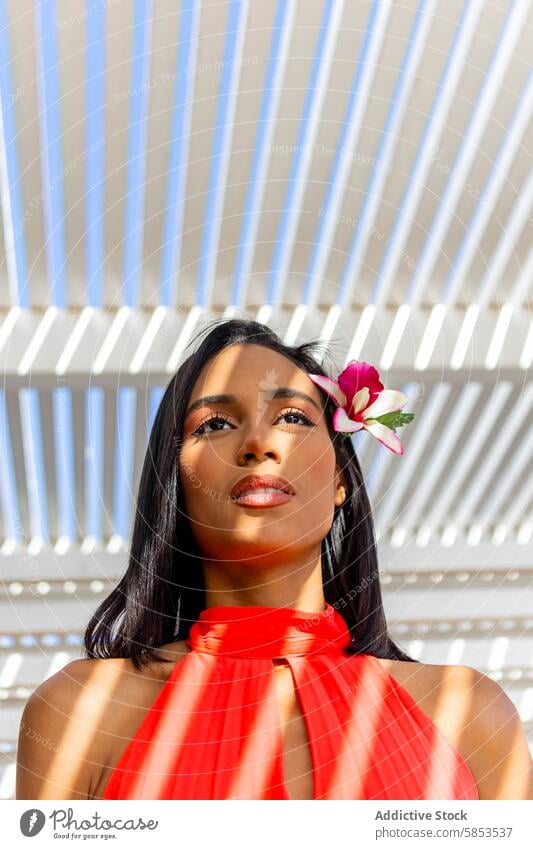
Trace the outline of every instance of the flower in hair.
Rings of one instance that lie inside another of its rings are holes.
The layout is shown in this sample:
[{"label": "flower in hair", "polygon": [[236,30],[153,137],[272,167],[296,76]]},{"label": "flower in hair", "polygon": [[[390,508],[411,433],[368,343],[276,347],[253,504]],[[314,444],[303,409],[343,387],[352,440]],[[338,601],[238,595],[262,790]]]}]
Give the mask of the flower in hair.
[{"label": "flower in hair", "polygon": [[409,399],[405,394],[397,390],[385,389],[379,378],[378,370],[368,362],[351,360],[335,381],[328,377],[317,374],[308,374],[311,380],[331,396],[339,406],[333,417],[333,427],[335,431],[344,433],[348,436],[357,431],[365,429],[394,453],[403,454],[403,446],[394,429],[411,422],[415,414],[400,412]]}]

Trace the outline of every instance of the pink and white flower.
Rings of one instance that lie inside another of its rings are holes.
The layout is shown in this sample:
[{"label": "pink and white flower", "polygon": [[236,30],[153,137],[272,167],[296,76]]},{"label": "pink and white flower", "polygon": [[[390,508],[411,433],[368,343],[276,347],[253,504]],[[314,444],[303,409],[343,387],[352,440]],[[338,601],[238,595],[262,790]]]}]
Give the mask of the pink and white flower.
[{"label": "pink and white flower", "polygon": [[405,394],[399,391],[385,389],[379,378],[379,373],[373,365],[363,361],[352,360],[340,374],[337,381],[319,374],[309,374],[310,379],[333,398],[338,406],[333,418],[334,431],[350,434],[365,429],[394,453],[403,454],[403,446],[394,429],[414,419],[414,414],[403,414],[399,412],[409,400]]}]

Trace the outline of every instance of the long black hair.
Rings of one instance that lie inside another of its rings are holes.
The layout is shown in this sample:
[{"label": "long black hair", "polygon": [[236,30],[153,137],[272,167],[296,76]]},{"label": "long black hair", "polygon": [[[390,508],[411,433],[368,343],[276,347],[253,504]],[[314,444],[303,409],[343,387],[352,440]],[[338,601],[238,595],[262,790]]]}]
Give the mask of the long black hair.
[{"label": "long black hair", "polygon": [[[197,349],[186,358],[167,386],[154,419],[140,478],[127,571],[113,590],[99,606],[90,620],[84,635],[84,648],[89,658],[128,657],[138,670],[150,660],[160,660],[154,650],[169,642],[186,639],[191,626],[205,607],[205,592],[200,555],[187,520],[177,461],[185,413],[192,388],[205,364],[223,349],[235,343],[261,345],[282,354],[307,373],[328,375],[314,355],[323,343],[310,341],[294,346],[286,345],[271,328],[252,319],[216,319],[199,332],[210,331]],[[351,440],[333,430],[332,421],[336,405],[329,395],[319,388],[324,398],[324,413],[339,465],[347,487],[347,495],[342,505],[335,507],[332,525],[321,546],[324,597],[343,617],[351,633],[352,643],[346,652],[371,654],[377,657],[418,662],[403,651],[389,634],[382,601],[373,517],[360,466]]]}]

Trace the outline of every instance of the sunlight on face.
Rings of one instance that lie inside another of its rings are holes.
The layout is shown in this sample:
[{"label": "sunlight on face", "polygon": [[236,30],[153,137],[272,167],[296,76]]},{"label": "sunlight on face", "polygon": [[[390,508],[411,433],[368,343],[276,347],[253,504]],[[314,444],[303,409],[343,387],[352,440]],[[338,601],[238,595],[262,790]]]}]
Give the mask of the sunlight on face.
[{"label": "sunlight on face", "polygon": [[[259,345],[235,344],[222,351],[205,366],[192,390],[188,405],[178,463],[186,510],[194,536],[202,554],[211,558],[237,560],[258,557],[265,563],[265,555],[286,559],[319,546],[331,527],[335,504],[342,502],[344,495],[336,469],[335,451],[329,435],[320,392],[306,374],[281,354]],[[295,493],[288,502],[259,508],[236,503],[230,496],[233,486],[247,474],[282,476],[291,484]],[[208,395],[231,394],[235,399],[206,404],[190,409],[195,402]],[[272,397],[283,386],[309,397]]]}]

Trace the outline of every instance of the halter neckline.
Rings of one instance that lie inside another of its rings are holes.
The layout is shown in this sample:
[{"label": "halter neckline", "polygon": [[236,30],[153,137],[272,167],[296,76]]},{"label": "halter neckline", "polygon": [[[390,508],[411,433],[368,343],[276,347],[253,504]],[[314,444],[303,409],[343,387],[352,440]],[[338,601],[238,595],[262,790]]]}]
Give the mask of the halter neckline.
[{"label": "halter neckline", "polygon": [[201,611],[197,621],[192,624],[186,643],[192,650],[209,654],[242,657],[271,658],[338,653],[351,642],[350,634],[344,619],[331,604],[327,603],[322,612],[310,612],[288,607],[248,606],[237,606],[219,605],[207,608]]}]

